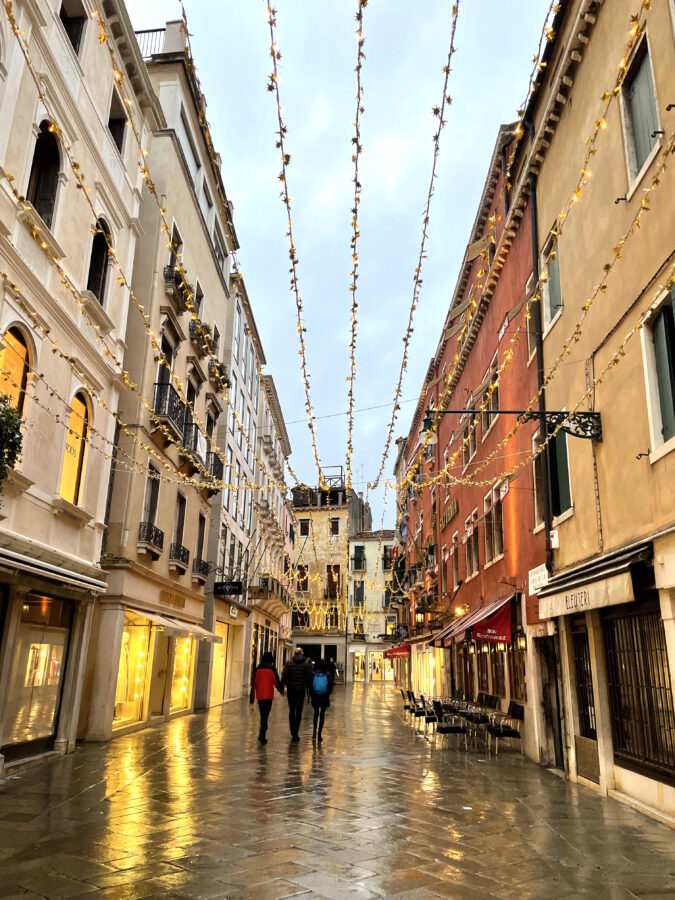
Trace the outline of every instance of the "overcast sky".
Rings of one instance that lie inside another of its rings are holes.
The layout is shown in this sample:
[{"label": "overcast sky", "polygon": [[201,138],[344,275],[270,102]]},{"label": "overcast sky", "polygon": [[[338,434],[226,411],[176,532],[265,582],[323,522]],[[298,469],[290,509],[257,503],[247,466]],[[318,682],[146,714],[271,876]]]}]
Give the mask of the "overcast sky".
[{"label": "overcast sky", "polygon": [[[451,0],[370,0],[364,14],[365,51],[361,174],[359,314],[355,408],[389,405],[355,414],[354,487],[361,491],[379,469],[402,352],[432,158],[433,107],[439,104],[451,25]],[[280,84],[291,164],[287,176],[294,207],[294,233],[298,254],[300,287],[305,306],[307,350],[315,415],[319,448],[323,465],[345,465],[347,416],[347,390],[350,293],[350,210],[353,205],[351,125],[355,110],[355,0],[277,0],[278,46],[281,51]],[[239,258],[267,359],[266,372],[275,378],[293,450],[291,462],[300,479],[314,485],[317,479],[304,411],[304,394],[300,377],[294,301],[289,288],[285,211],[279,199],[279,152],[275,149],[276,107],[265,86],[271,67],[265,0],[186,0],[195,61],[208,104],[208,112],[241,247]],[[525,92],[549,0],[462,0],[449,91],[453,98],[442,139],[420,303],[417,311],[409,365],[396,434],[405,435],[454,287],[500,123],[514,121]],[[172,0],[127,0],[134,28],[153,28],[181,15],[179,3]],[[379,527],[383,503],[380,492],[372,498],[374,526]],[[384,526],[394,527],[394,504],[390,495]],[[385,471],[392,473],[395,445]]]}]

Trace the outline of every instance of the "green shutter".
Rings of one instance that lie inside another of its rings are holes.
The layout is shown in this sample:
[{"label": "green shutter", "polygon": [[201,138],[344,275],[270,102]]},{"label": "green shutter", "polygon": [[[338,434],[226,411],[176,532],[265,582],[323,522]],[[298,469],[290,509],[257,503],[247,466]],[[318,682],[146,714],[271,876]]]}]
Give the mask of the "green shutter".
[{"label": "green shutter", "polygon": [[672,303],[662,308],[655,320],[653,334],[663,438],[665,442],[675,435],[675,326]]},{"label": "green shutter", "polygon": [[562,306],[562,299],[560,277],[559,252],[557,245],[554,252],[556,258],[550,257],[547,263],[548,273],[548,283],[549,321],[552,321],[558,311]]},{"label": "green shutter", "polygon": [[571,489],[569,475],[567,447],[567,434],[561,430],[549,444],[550,454],[550,467],[551,485],[552,515],[557,517],[571,507]]},{"label": "green shutter", "polygon": [[637,170],[635,174],[639,172],[647,159],[656,141],[656,137],[652,135],[658,127],[654,96],[654,88],[648,51],[644,55],[638,64],[627,92]]}]

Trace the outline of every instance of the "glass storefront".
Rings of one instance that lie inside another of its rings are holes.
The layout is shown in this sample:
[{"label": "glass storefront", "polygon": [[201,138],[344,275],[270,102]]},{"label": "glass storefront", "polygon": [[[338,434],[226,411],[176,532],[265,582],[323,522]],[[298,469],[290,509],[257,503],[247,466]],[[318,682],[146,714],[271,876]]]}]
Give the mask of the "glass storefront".
[{"label": "glass storefront", "polygon": [[193,672],[194,668],[194,649],[195,643],[191,636],[175,638],[174,661],[171,688],[170,713],[189,709],[191,705]]},{"label": "glass storefront", "polygon": [[5,746],[2,751],[6,757],[21,756],[20,752],[8,751],[7,745],[19,746],[43,740],[47,746],[55,734],[74,606],[70,601],[42,596],[28,595],[24,601],[6,701],[5,720]]},{"label": "glass storefront", "polygon": [[226,682],[229,626],[226,623],[216,622],[215,633],[222,638],[222,643],[213,643],[213,657],[210,696],[210,705],[217,705],[222,703],[225,696]]},{"label": "glass storefront", "polygon": [[356,682],[364,682],[366,679],[365,652],[353,652],[353,680]]},{"label": "glass storefront", "polygon": [[148,670],[148,663],[150,640],[150,622],[139,614],[127,610],[125,614],[116,688],[113,724],[113,729],[124,727],[141,721],[145,718],[144,711]]}]

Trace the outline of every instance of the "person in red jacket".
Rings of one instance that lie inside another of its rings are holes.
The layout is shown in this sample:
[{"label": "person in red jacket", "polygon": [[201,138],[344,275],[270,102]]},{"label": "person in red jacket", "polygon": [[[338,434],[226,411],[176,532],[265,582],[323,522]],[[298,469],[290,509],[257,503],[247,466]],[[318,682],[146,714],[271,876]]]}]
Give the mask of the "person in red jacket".
[{"label": "person in red jacket", "polygon": [[268,721],[272,706],[275,687],[281,695],[283,692],[278,674],[274,664],[274,658],[271,652],[267,652],[262,655],[261,663],[256,669],[251,688],[250,699],[250,704],[254,704],[254,697],[257,697],[260,714],[260,726],[258,738],[259,742],[263,744],[267,743],[266,737]]}]

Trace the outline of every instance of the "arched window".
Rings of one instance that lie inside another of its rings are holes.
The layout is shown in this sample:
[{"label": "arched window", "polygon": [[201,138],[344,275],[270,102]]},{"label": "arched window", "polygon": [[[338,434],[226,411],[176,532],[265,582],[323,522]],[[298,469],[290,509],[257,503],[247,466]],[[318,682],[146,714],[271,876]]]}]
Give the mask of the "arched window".
[{"label": "arched window", "polygon": [[87,289],[93,293],[102,306],[104,302],[109,260],[108,251],[111,238],[109,228],[103,219],[97,219],[96,229],[93,241],[87,283]]},{"label": "arched window", "polygon": [[86,454],[90,415],[88,401],[84,393],[79,392],[74,396],[71,406],[61,479],[60,489],[59,493],[62,498],[75,505],[79,503],[85,472]]},{"label": "arched window", "polygon": [[14,408],[22,415],[23,411],[29,366],[29,353],[26,340],[20,330],[14,327],[7,330],[3,336],[0,348],[0,393],[8,396]]},{"label": "arched window", "polygon": [[49,129],[53,126],[45,119],[41,124],[35,147],[28,186],[27,198],[46,224],[49,229],[52,223],[60,168],[60,157],[57,139],[54,133]]}]

